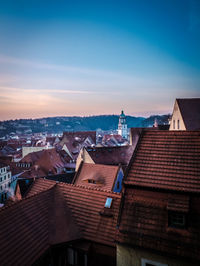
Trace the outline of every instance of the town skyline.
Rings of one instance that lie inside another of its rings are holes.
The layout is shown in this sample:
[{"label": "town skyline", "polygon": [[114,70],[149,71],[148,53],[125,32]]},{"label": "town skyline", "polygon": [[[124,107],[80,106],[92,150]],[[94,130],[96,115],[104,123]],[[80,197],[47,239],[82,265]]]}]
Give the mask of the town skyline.
[{"label": "town skyline", "polygon": [[5,2],[1,1],[0,18],[0,32],[1,36],[0,49],[0,121],[10,119],[51,117],[62,116],[83,116],[111,114],[119,114],[122,109],[125,111],[126,115],[147,117],[151,115],[159,115],[172,113],[174,98],[191,98],[200,97],[200,2],[196,0],[172,1],[78,1],[74,2],[70,1],[22,1],[18,2],[10,0]]}]

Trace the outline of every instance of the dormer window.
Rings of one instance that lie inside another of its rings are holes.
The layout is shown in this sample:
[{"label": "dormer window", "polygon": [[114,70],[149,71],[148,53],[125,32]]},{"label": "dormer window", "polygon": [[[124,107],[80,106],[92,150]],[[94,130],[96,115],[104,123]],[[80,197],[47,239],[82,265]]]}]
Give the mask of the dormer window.
[{"label": "dormer window", "polygon": [[88,183],[96,184],[96,181],[93,179],[88,179]]}]

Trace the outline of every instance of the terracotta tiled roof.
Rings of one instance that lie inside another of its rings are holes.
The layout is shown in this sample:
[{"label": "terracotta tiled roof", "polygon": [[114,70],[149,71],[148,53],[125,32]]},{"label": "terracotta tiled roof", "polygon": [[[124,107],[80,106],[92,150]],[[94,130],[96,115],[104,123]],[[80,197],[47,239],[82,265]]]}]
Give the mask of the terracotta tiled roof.
[{"label": "terracotta tiled roof", "polygon": [[183,119],[187,130],[200,130],[200,98],[186,98],[184,99],[177,99],[177,102]]},{"label": "terracotta tiled roof", "polygon": [[[76,160],[81,149],[85,144],[86,148],[88,146],[95,145],[96,143],[96,131],[83,131],[78,132],[65,132],[63,133],[63,137],[59,144],[59,145],[63,147],[64,143],[71,154],[74,160]],[[88,143],[85,143],[85,142],[88,137],[89,141]]]},{"label": "terracotta tiled roof", "polygon": [[135,185],[145,187],[161,188],[166,189],[183,191],[194,192],[200,192],[200,131],[151,131],[145,130],[138,144],[137,150],[133,157],[128,174],[125,181],[125,184]]},{"label": "terracotta tiled roof", "polygon": [[64,168],[64,162],[63,160],[55,148],[51,149],[45,150],[30,153],[23,158],[20,162],[23,162],[30,163],[34,166],[31,167],[31,177],[41,177],[45,176],[49,174],[49,171],[51,174],[55,174],[57,173],[56,170],[58,168]]},{"label": "terracotta tiled roof", "polygon": [[126,146],[116,147],[102,147],[88,148],[87,151],[94,162],[98,164],[117,165],[122,164],[120,165],[126,166],[128,165],[133,153],[134,147],[130,145]]},{"label": "terracotta tiled roof", "polygon": [[[187,258],[200,260],[200,210],[199,206],[200,202],[200,197],[195,194],[190,195],[178,194],[170,194],[166,191],[152,191],[130,187],[127,187],[125,191],[125,196],[120,221],[119,230],[116,238],[118,242],[143,248],[158,251],[162,253],[162,255],[174,255],[177,257],[187,257]],[[183,212],[189,215],[188,220],[188,224],[185,229],[181,229],[173,228],[168,225],[168,210],[170,211]],[[190,201],[190,209],[187,207]],[[191,265],[195,265],[190,260]]]},{"label": "terracotta tiled roof", "polygon": [[41,192],[49,189],[55,186],[56,182],[56,181],[44,179],[45,178],[36,178],[34,182],[32,184],[28,191],[25,195],[27,197],[31,196],[35,194],[37,194]]},{"label": "terracotta tiled roof", "polygon": [[1,265],[32,265],[34,261],[38,258],[47,250],[49,246],[48,225],[48,208],[49,202],[51,198],[51,191],[44,191],[44,192],[37,195],[37,196],[20,201],[17,203],[6,208],[0,209],[0,240],[1,246],[0,251]]},{"label": "terracotta tiled roof", "polygon": [[[0,240],[1,246],[0,251],[1,265],[31,265],[53,244],[63,243],[75,240],[83,239],[111,246],[114,246],[115,232],[121,195],[117,193],[113,193],[106,191],[61,183],[57,184],[55,182],[38,179],[32,187],[28,195],[33,195],[7,207],[0,208]],[[110,208],[104,208],[107,197],[112,198],[112,203]]]},{"label": "terracotta tiled roof", "polygon": [[44,150],[40,150],[42,151],[32,152],[28,154],[23,158],[22,159],[20,162],[33,163],[33,164],[38,160],[39,160],[42,155],[44,152]]},{"label": "terracotta tiled roof", "polygon": [[[83,186],[79,186],[67,185],[59,183],[59,188],[63,193],[67,204],[71,210],[77,224],[82,231],[85,239],[107,245],[114,246],[116,224],[117,224],[118,213],[120,202],[121,196],[120,194],[107,191],[101,191],[100,189],[88,188]],[[111,208],[104,208],[106,201],[107,197],[112,198],[112,203]]]},{"label": "terracotta tiled roof", "polygon": [[114,166],[98,164],[86,163],[82,163],[74,179],[73,183],[77,185],[84,185],[88,187],[99,187],[99,188],[111,191],[115,183],[117,175],[119,170],[119,166]]},{"label": "terracotta tiled roof", "polygon": [[80,143],[82,143],[89,137],[94,144],[96,144],[96,131],[78,131],[74,132],[64,132],[63,134],[63,138],[62,137],[61,144],[63,139],[64,140],[65,137],[65,141],[66,139],[68,143],[72,143],[70,144],[75,147],[77,145]]}]

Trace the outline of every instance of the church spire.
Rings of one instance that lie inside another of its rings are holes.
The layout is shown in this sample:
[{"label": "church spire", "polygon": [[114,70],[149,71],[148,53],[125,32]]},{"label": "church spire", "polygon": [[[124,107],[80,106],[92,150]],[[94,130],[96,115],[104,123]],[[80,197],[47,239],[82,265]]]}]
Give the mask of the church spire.
[{"label": "church spire", "polygon": [[128,131],[126,121],[126,117],[123,110],[122,110],[120,115],[119,117],[118,130],[118,134],[122,136],[123,138],[127,139],[128,137]]}]

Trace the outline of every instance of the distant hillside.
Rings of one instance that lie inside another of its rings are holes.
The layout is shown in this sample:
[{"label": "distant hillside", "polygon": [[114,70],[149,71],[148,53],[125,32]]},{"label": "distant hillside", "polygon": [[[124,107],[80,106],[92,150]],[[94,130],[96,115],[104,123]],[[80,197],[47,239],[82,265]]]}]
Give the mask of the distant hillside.
[{"label": "distant hillside", "polygon": [[[19,134],[38,133],[42,132],[55,133],[61,133],[64,131],[84,131],[100,129],[105,130],[113,130],[117,129],[119,118],[119,116],[115,115],[101,115],[99,116],[77,117],[53,117],[37,119],[27,119],[11,120],[0,122],[0,137],[4,136],[11,133],[11,132]],[[156,114],[155,116],[151,116],[147,118],[139,117],[127,116],[126,119],[128,126],[128,128],[133,127],[152,127],[156,118],[159,124],[164,124],[168,123],[169,115],[164,115],[160,116]]]}]

